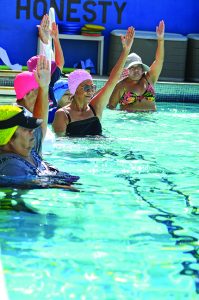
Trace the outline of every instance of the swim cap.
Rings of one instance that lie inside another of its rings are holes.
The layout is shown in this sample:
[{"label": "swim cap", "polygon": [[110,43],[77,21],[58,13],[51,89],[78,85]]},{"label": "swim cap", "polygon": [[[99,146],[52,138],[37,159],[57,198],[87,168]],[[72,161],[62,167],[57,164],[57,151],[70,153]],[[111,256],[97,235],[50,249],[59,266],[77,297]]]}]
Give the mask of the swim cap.
[{"label": "swim cap", "polygon": [[86,71],[81,69],[78,69],[69,74],[68,79],[68,85],[70,93],[73,95],[75,94],[76,90],[81,83],[86,80],[92,80],[92,76]]},{"label": "swim cap", "polygon": [[2,105],[4,106],[0,106],[0,146],[5,145],[8,143],[19,126],[30,129],[33,129],[41,125],[41,124],[43,120],[32,117],[26,116],[25,111],[22,107],[9,105]]},{"label": "swim cap", "polygon": [[63,96],[68,89],[68,85],[67,80],[65,80],[59,79],[61,80],[57,80],[55,83],[53,88],[55,99],[57,102],[58,103],[59,101]]},{"label": "swim cap", "polygon": [[[38,60],[39,56],[37,55],[38,56],[34,56],[30,58],[27,62],[27,66],[29,71],[32,72],[35,70],[36,70]],[[51,76],[55,70],[57,66],[55,61],[51,61]]]},{"label": "swim cap", "polygon": [[143,66],[144,71],[149,71],[150,67],[145,64],[143,64],[141,57],[135,53],[132,53],[128,55],[125,65],[125,68],[129,69],[130,68],[135,65],[139,65],[139,64]]},{"label": "swim cap", "polygon": [[23,99],[25,95],[29,92],[34,89],[38,89],[39,86],[35,78],[34,73],[28,71],[24,71],[16,76],[14,82],[14,87],[16,94],[17,100]]}]

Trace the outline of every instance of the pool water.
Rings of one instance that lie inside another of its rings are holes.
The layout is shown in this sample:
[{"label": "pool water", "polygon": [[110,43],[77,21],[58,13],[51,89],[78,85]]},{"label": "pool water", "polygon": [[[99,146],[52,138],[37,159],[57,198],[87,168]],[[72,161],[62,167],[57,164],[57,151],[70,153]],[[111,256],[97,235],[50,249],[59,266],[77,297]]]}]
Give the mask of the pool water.
[{"label": "pool water", "polygon": [[60,189],[42,190],[28,190],[24,191],[7,189],[0,192],[1,201],[8,199],[22,199],[29,205],[38,210],[39,214],[30,214],[22,212],[6,211],[1,212],[0,227],[1,255],[8,295],[11,300],[42,299],[111,300],[153,299],[197,299],[199,295],[199,175],[198,167],[199,151],[199,104],[158,103],[158,112],[149,114],[134,114],[118,111],[105,110],[103,118],[104,137],[96,138],[58,138],[53,148],[49,153],[45,153],[45,159],[63,170],[81,176],[80,182],[76,186],[81,192],[71,192]]}]

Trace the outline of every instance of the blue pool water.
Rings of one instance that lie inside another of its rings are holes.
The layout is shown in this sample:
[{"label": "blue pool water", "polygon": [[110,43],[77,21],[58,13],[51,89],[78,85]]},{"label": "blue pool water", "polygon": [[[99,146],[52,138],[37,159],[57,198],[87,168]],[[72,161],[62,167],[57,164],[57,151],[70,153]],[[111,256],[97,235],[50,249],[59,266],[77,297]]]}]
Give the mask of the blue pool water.
[{"label": "blue pool water", "polygon": [[58,138],[53,148],[49,153],[45,153],[45,159],[63,170],[80,176],[79,192],[75,193],[59,189],[22,191],[9,189],[1,190],[1,201],[22,199],[29,205],[37,209],[40,214],[32,215],[24,212],[2,211],[0,217],[1,258],[4,271],[7,291],[11,300],[42,299],[71,299],[84,300],[181,299],[191,300],[199,298],[199,173],[198,169],[199,149],[199,104],[158,103],[158,112],[150,114],[133,114],[117,111],[106,110],[103,117],[104,137],[78,139]]}]

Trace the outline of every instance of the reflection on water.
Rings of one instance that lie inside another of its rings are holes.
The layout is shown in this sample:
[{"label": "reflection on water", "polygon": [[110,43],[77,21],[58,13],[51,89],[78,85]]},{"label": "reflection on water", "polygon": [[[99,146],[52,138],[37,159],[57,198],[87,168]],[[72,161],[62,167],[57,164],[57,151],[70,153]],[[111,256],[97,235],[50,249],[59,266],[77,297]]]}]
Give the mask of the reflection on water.
[{"label": "reflection on water", "polygon": [[1,197],[4,201],[5,206],[15,201],[35,210],[38,214],[32,214],[22,211],[1,211],[0,234],[3,256],[3,263],[10,299],[38,299],[98,299],[102,300],[129,299],[195,299],[199,293],[198,234],[198,167],[197,163],[198,151],[198,127],[199,106],[183,104],[180,108],[175,105],[158,104],[159,108],[158,113],[141,115],[107,110],[104,114],[103,125],[106,138],[80,139],[58,138],[53,151],[45,155],[45,159],[56,166],[61,170],[80,175],[80,193],[71,193],[61,189],[47,190],[28,190],[22,191],[14,190],[2,191]]},{"label": "reflection on water", "polygon": [[0,199],[0,210],[5,210],[22,211],[30,213],[36,213],[36,210],[27,205],[21,197],[23,194],[23,197],[26,193],[26,190],[22,191],[18,189],[6,188],[2,188],[1,186]]}]

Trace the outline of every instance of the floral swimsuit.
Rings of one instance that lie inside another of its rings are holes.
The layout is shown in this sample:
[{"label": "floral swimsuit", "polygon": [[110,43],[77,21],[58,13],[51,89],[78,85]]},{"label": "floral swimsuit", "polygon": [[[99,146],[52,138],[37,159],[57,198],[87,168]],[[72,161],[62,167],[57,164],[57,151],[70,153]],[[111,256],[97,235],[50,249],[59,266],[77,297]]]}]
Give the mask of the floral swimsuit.
[{"label": "floral swimsuit", "polygon": [[145,75],[144,76],[148,84],[146,91],[141,95],[138,95],[134,92],[132,92],[124,90],[124,92],[119,102],[121,105],[125,105],[132,104],[135,102],[139,101],[140,102],[144,99],[150,101],[155,101],[155,91],[152,85],[150,84]]}]

